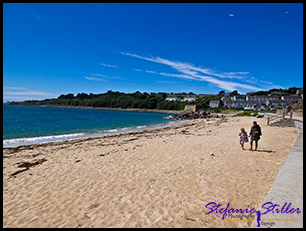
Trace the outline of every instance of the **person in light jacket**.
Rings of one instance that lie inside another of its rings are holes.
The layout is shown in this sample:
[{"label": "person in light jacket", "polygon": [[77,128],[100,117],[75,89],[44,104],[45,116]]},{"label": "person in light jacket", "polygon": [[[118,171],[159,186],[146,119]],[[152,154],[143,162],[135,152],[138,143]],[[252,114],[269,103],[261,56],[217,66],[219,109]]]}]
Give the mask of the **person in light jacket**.
[{"label": "person in light jacket", "polygon": [[247,142],[248,142],[248,137],[247,133],[244,128],[241,128],[239,135],[240,139],[239,138],[239,143],[241,146],[242,150],[244,150],[244,143]]}]

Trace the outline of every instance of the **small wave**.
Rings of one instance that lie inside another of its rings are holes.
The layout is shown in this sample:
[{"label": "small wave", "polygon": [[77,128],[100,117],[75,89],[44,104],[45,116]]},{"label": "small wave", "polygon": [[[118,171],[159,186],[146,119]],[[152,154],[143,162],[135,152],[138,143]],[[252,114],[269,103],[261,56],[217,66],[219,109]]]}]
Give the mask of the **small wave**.
[{"label": "small wave", "polygon": [[174,120],[174,119],[173,115],[168,115],[170,116],[163,117],[164,119],[173,120]]},{"label": "small wave", "polygon": [[81,138],[86,134],[83,133],[78,133],[74,134],[59,135],[53,136],[47,136],[37,137],[25,138],[9,139],[3,140],[3,148],[10,147],[14,147],[19,146],[36,144],[45,143],[55,142]]},{"label": "small wave", "polygon": [[151,129],[173,125],[183,123],[189,121],[179,121],[175,120],[177,121],[170,121],[170,122],[144,126],[128,127],[113,129],[98,132],[89,134],[90,133],[81,133],[69,134],[61,135],[49,136],[35,137],[27,138],[7,139],[3,140],[3,148],[14,147],[28,145],[57,142],[62,141],[78,139],[85,138],[95,137],[113,134],[124,133],[139,131],[150,129]]}]

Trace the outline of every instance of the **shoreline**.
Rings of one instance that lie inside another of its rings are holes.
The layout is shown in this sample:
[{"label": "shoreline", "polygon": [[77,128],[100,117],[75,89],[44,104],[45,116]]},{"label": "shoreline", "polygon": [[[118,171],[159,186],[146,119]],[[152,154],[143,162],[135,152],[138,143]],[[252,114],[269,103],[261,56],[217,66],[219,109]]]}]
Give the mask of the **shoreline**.
[{"label": "shoreline", "polygon": [[[54,135],[50,135],[34,137],[15,138],[9,139],[3,139],[3,148],[16,148],[24,146],[28,146],[35,145],[52,143],[72,140],[92,138],[97,137],[101,137],[115,134],[126,133],[143,130],[153,129],[155,128],[171,126],[177,124],[184,123],[183,120],[174,120],[170,119],[157,124],[139,125],[140,126],[131,127],[117,128],[99,132],[93,133],[86,133],[86,132],[66,134]],[[175,110],[169,111],[164,110],[146,109],[129,109],[100,107],[98,108],[91,107],[69,106],[47,105],[17,105],[20,106],[24,106],[47,107],[67,108],[90,109],[106,110],[121,111],[131,111],[152,112],[172,114],[176,113],[180,114],[181,111],[173,111]]]},{"label": "shoreline", "polygon": [[[102,138],[108,136],[114,136],[118,135],[119,136],[123,134],[132,134],[134,133],[150,131],[150,130],[166,128],[183,124],[190,122],[190,120],[175,120],[170,122],[161,124],[153,125],[141,126],[141,128],[136,128],[122,129],[115,132],[94,133],[90,134],[82,134],[83,137],[80,137],[55,141],[50,141],[38,143],[20,145],[7,147],[3,147],[3,150],[8,149],[18,150],[20,148],[33,148],[33,147],[45,145],[52,144],[67,142],[71,141],[72,142],[77,141],[82,142],[80,141],[91,139]],[[44,139],[54,139],[55,136],[44,136],[40,137],[20,138],[12,139],[8,139],[6,140],[31,139],[39,138]],[[58,135],[56,136],[58,137],[63,136],[69,137],[69,136],[73,137],[74,135],[78,137],[78,134],[64,134],[62,135]]]},{"label": "shoreline", "polygon": [[193,124],[192,123],[192,121],[187,120],[183,122],[175,124],[162,126],[160,127],[150,128],[139,130],[115,133],[96,136],[65,140],[63,141],[48,142],[44,143],[34,144],[23,145],[11,147],[3,147],[3,151],[10,151],[10,154],[16,152],[20,150],[31,150],[31,149],[39,147],[56,146],[64,144],[70,145],[71,144],[80,143],[86,141],[90,141],[102,139],[115,138],[119,138],[123,136],[135,135],[139,135],[147,133],[158,132],[165,130],[174,129],[185,127],[190,125],[189,123]]}]

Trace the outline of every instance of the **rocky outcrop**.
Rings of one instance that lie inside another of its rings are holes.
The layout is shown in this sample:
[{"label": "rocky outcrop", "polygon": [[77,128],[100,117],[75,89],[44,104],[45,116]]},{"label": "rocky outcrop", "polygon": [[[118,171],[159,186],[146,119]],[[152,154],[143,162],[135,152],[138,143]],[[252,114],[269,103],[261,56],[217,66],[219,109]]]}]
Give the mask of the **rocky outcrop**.
[{"label": "rocky outcrop", "polygon": [[272,123],[271,122],[270,126],[285,127],[295,127],[294,120],[286,118],[284,118],[280,120]]},{"label": "rocky outcrop", "polygon": [[204,111],[196,112],[190,111],[186,113],[185,113],[180,116],[178,115],[174,115],[170,116],[170,119],[185,120],[195,119],[206,118],[219,118],[224,116],[218,116],[220,115],[209,113],[211,112]]}]

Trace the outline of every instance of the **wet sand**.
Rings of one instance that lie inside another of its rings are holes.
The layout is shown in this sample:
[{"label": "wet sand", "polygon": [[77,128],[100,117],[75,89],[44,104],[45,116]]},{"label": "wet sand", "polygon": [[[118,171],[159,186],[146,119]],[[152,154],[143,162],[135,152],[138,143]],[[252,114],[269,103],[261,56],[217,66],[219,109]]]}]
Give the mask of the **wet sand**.
[{"label": "wet sand", "polygon": [[[222,214],[213,213],[205,215],[209,210],[205,207],[209,202],[214,202],[236,208],[260,208],[300,129],[292,127],[267,127],[265,118],[257,119],[263,134],[259,142],[259,151],[242,150],[238,142],[240,128],[244,127],[249,132],[254,117],[228,117],[223,119],[200,119],[169,127],[107,136],[54,143],[3,149],[3,227],[250,227],[251,221],[225,221],[221,219]],[[249,149],[249,142],[244,147]]]}]

